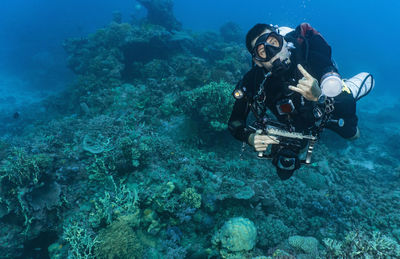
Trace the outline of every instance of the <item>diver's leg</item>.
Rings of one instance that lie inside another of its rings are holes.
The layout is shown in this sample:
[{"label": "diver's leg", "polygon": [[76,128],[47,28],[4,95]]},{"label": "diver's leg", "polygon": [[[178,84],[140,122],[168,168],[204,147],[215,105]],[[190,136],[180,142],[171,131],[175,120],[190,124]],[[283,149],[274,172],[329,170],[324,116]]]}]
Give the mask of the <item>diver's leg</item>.
[{"label": "diver's leg", "polygon": [[359,138],[360,136],[360,131],[357,125],[356,130],[356,132],[354,136],[346,139],[350,140],[354,140]]},{"label": "diver's leg", "polygon": [[327,125],[327,128],[335,132],[344,138],[349,139],[349,140],[358,138],[360,134],[358,127],[358,119],[356,113],[356,101],[351,92],[349,91],[343,91],[341,94],[334,98],[334,109],[332,113],[332,120],[335,121],[342,119],[345,122],[342,126],[337,123],[331,123]]}]

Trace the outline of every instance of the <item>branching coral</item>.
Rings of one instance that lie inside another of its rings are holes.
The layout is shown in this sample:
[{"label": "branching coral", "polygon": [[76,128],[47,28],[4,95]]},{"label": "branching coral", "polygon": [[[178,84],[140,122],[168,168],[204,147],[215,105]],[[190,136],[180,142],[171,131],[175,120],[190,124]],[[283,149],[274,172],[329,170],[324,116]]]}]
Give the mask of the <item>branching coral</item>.
[{"label": "branching coral", "polygon": [[[111,240],[108,235],[114,236],[122,233],[129,234],[133,233],[131,228],[136,227],[139,223],[138,193],[135,188],[130,188],[126,185],[122,183],[116,184],[110,175],[109,181],[113,187],[113,191],[105,191],[104,196],[92,201],[93,207],[86,221],[90,225],[84,225],[80,223],[80,219],[76,216],[65,224],[63,238],[69,245],[69,249],[70,255],[74,258],[118,258],[118,254],[123,253],[131,248],[135,251],[140,251],[139,247],[134,249],[137,244],[132,245],[133,240],[127,235],[124,240],[120,239],[114,240],[112,245],[110,245]],[[93,229],[99,228],[103,223],[110,226],[102,230],[97,237]],[[128,227],[124,233],[119,226]],[[128,242],[132,247],[128,249],[124,242]],[[114,232],[115,228],[119,229],[118,233]],[[96,248],[96,256],[93,254]],[[128,258],[136,258],[134,257],[125,257]]]},{"label": "branching coral", "polygon": [[82,259],[90,259],[95,258],[94,253],[94,249],[95,245],[99,242],[95,234],[80,224],[76,222],[72,222],[64,226],[64,235],[63,237],[65,241],[67,241],[70,246],[70,254],[73,258]]},{"label": "branching coral", "polygon": [[396,258],[400,257],[400,245],[393,239],[377,231],[375,231],[370,234],[363,232],[351,231],[345,237],[344,241],[337,241],[326,237],[323,241],[327,249],[327,255],[331,258]]},{"label": "branching coral", "polygon": [[99,226],[102,223],[109,224],[117,217],[123,215],[136,215],[139,213],[138,204],[138,194],[136,189],[131,189],[126,185],[121,182],[118,186],[110,175],[109,180],[113,186],[113,192],[105,191],[104,196],[99,198],[94,201],[94,208],[90,214],[89,221],[92,226],[95,227]]},{"label": "branching coral", "polygon": [[17,186],[25,186],[38,183],[41,177],[43,172],[50,166],[53,159],[45,154],[37,154],[29,155],[24,149],[20,148],[15,148],[12,152],[8,158],[3,164],[0,168],[0,178],[7,177],[9,181]]}]

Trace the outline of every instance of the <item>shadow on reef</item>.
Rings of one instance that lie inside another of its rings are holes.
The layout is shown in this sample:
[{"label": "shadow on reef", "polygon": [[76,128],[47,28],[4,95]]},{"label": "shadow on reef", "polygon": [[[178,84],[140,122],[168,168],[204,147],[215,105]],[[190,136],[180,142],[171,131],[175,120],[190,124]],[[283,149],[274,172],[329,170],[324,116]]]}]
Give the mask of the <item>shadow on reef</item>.
[{"label": "shadow on reef", "polygon": [[[371,137],[353,143],[332,141],[330,136],[315,148],[315,163],[298,171],[290,181],[281,182],[270,163],[256,159],[254,151],[234,141],[227,132],[227,123],[233,103],[231,94],[235,84],[250,67],[248,54],[241,41],[243,34],[235,23],[224,24],[218,32],[200,33],[182,30],[172,13],[172,0],[141,0],[148,11],[148,18],[132,23],[122,23],[120,15],[114,13],[114,21],[83,39],[68,39],[63,43],[68,56],[67,65],[76,75],[76,80],[67,91],[31,106],[22,107],[18,120],[4,120],[0,144],[0,258],[286,258],[330,258],[400,256],[400,222],[400,194],[396,190],[399,183],[400,168],[394,169],[389,166],[400,163],[394,152],[380,152],[377,144],[387,141],[367,125],[364,132]],[[387,149],[395,150],[394,143]]]},{"label": "shadow on reef", "polygon": [[56,241],[57,241],[58,236],[56,232],[54,232],[48,231],[50,232],[45,232],[38,234],[40,235],[33,239],[29,240],[24,243],[24,249],[23,254],[19,257],[16,258],[18,259],[30,258],[35,259],[45,259],[50,258],[48,252],[48,247]]}]

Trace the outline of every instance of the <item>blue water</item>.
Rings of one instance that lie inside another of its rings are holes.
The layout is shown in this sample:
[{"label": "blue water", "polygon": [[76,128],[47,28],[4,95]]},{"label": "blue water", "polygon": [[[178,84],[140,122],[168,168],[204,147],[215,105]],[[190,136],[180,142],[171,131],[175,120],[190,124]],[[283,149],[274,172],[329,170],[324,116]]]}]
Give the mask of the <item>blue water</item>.
[{"label": "blue water", "polygon": [[[199,30],[218,30],[221,25],[228,21],[238,23],[245,32],[256,23],[262,22],[293,27],[302,22],[308,22],[321,32],[332,47],[334,57],[339,66],[343,76],[348,77],[361,71],[368,71],[374,74],[377,80],[377,92],[398,92],[396,75],[400,67],[398,61],[400,50],[397,44],[400,40],[398,30],[400,23],[397,12],[400,8],[400,2],[393,0],[385,1],[378,5],[376,1],[337,1],[328,4],[324,1],[298,0],[277,1],[275,5],[269,1],[255,0],[250,4],[235,0],[207,1],[199,0],[193,1],[175,0],[175,15],[186,29]],[[130,21],[132,16],[138,18],[143,17],[145,10],[132,1],[117,0],[113,1],[96,1],[92,0],[82,1],[56,1],[40,0],[36,1],[20,0],[3,0],[0,12],[0,65],[2,77],[21,78],[27,88],[55,90],[64,86],[71,76],[65,66],[62,41],[70,37],[82,37],[109,23],[113,11],[121,11],[124,21]]]}]

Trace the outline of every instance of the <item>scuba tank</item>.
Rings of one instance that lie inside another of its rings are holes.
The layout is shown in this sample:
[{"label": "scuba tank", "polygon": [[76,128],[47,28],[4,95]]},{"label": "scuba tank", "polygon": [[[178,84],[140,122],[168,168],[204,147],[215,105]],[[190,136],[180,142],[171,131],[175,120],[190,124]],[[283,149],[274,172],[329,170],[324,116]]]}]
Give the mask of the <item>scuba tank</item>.
[{"label": "scuba tank", "polygon": [[289,33],[295,30],[289,27],[281,26],[283,27],[278,27],[277,30],[280,35],[284,36]]},{"label": "scuba tank", "polygon": [[357,101],[368,94],[374,87],[375,83],[375,81],[373,77],[370,73],[363,72],[356,75],[349,79],[344,79],[343,81],[346,86],[350,89],[356,101]]}]

